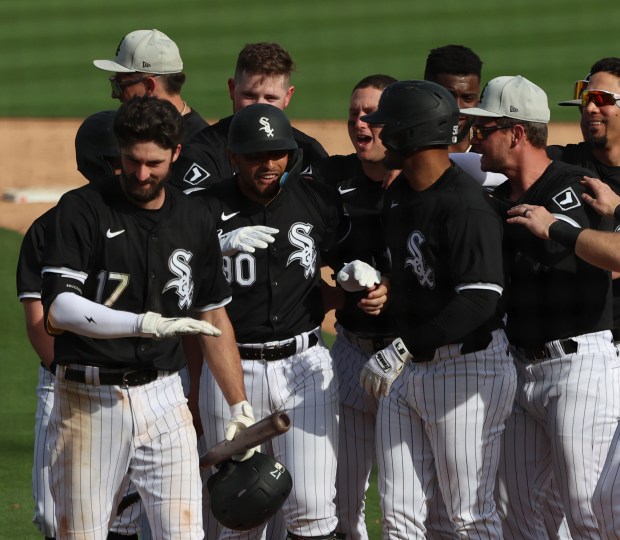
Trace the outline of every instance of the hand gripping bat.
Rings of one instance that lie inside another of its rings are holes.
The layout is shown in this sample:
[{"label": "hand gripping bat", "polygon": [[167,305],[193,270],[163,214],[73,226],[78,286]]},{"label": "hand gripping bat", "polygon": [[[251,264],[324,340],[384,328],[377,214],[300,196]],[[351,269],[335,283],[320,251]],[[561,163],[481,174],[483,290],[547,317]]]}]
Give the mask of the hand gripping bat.
[{"label": "hand gripping bat", "polygon": [[[289,430],[291,423],[289,416],[283,412],[277,412],[268,416],[239,432],[233,440],[229,441],[225,440],[218,443],[201,456],[199,464],[201,468],[208,468],[219,464],[230,459],[236,455],[241,454],[250,449],[258,446]],[[117,515],[119,515],[127,508],[139,500],[141,496],[136,492],[132,492],[123,497],[117,508]]]}]

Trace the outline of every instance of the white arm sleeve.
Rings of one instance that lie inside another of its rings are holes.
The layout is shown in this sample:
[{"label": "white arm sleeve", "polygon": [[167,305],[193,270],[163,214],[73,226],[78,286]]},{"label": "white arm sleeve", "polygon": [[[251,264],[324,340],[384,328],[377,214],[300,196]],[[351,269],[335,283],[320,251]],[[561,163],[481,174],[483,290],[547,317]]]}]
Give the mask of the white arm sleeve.
[{"label": "white arm sleeve", "polygon": [[76,294],[68,292],[63,292],[56,297],[50,307],[48,318],[51,325],[54,329],[70,331],[77,334],[93,338],[111,338],[136,337],[140,335],[138,329],[141,318],[145,315],[115,310],[82,297]]}]

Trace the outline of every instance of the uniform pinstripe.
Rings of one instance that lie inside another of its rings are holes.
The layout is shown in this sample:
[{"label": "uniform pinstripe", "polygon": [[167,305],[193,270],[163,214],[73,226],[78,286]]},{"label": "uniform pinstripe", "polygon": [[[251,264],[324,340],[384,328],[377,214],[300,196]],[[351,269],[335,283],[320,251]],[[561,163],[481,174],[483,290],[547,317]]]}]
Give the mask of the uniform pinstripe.
[{"label": "uniform pinstripe", "polygon": [[426,501],[439,491],[443,496],[448,512],[455,523],[458,537],[502,539],[501,524],[495,510],[493,494],[504,422],[511,411],[516,384],[516,372],[511,358],[507,353],[507,343],[503,330],[494,331],[492,343],[484,350],[462,355],[458,344],[439,347],[432,361],[408,364],[387,398],[381,400],[379,406],[376,438],[380,473],[380,489],[384,519],[383,538],[400,539],[425,538]]},{"label": "uniform pinstripe", "polygon": [[515,411],[508,421],[502,463],[499,474],[500,511],[505,522],[505,538],[536,539],[544,537],[540,525],[540,498],[549,482],[552,470],[555,476],[573,538],[600,538],[597,521],[593,513],[591,500],[610,446],[620,410],[619,405],[618,370],[620,365],[610,332],[604,331],[575,337],[579,347],[576,353],[532,364],[516,360],[519,379]]},{"label": "uniform pinstripe", "polygon": [[[288,468],[293,478],[293,489],[282,509],[287,528],[294,533],[306,537],[327,535],[336,528],[334,497],[336,468],[338,400],[336,381],[329,352],[321,340],[319,344],[283,360],[265,362],[257,360],[242,360],[246,389],[257,419],[262,418],[276,411],[285,411],[291,417],[291,430],[274,439],[265,450]],[[224,438],[224,430],[230,418],[229,408],[206,363],[202,371],[200,400],[201,414],[206,440],[209,447]],[[265,538],[265,526],[244,533],[223,529],[220,538],[236,538],[242,540]],[[274,531],[275,538],[283,538],[287,532]]]},{"label": "uniform pinstripe", "polygon": [[[49,437],[48,428],[50,415],[54,404],[54,377],[50,371],[41,365],[38,370],[37,399],[37,408],[35,419],[34,456],[32,474],[32,485],[35,508],[33,522],[45,537],[56,537],[55,507],[49,484]],[[25,235],[20,252],[17,276],[17,287],[20,300],[33,299],[40,301],[41,277],[41,262],[43,254],[43,242],[45,229],[54,214],[53,208],[35,220]],[[127,536],[146,530],[141,523],[142,504],[138,502],[127,509],[114,521],[110,531]],[[134,491],[133,486],[128,485],[127,492]]]},{"label": "uniform pinstripe", "polygon": [[[64,367],[59,365],[56,384],[63,392],[54,392],[56,400],[51,419],[51,489],[56,501],[59,538],[85,538],[105,540],[109,526],[108,521],[98,521],[105,516],[111,517],[126,485],[125,477],[128,473],[145,504],[154,538],[199,539],[203,537],[201,525],[200,481],[195,472],[197,468],[196,438],[179,375],[162,376],[150,384],[127,388],[64,381]],[[174,516],[183,516],[182,520],[174,522]],[[87,370],[95,376],[96,368]]]}]

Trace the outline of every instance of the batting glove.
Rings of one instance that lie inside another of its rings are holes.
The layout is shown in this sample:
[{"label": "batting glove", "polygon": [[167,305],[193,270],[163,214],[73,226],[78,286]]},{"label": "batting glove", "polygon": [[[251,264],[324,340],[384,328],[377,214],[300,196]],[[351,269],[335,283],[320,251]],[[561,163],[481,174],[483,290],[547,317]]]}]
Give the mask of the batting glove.
[{"label": "batting glove", "polygon": [[338,274],[336,280],[345,291],[350,292],[355,292],[365,290],[375,285],[380,283],[381,277],[381,273],[369,264],[359,260],[345,264]]},{"label": "batting glove", "polygon": [[[232,418],[228,424],[225,431],[225,439],[229,441],[233,440],[238,433],[244,429],[254,424],[255,420],[252,405],[247,401],[242,401],[230,407]],[[258,449],[258,447],[254,447],[241,454],[232,456],[232,459],[236,461],[243,461],[248,459],[253,456]]]},{"label": "batting glove", "polygon": [[151,312],[147,312],[138,318],[138,333],[141,337],[162,338],[168,338],[183,335],[189,335],[202,334],[210,336],[221,336],[221,331],[217,328],[206,321],[202,321],[187,317],[183,318],[166,318],[157,313]]},{"label": "batting glove", "polygon": [[264,249],[276,239],[272,236],[280,231],[277,229],[265,226],[258,225],[256,226],[249,226],[240,228],[219,236],[221,250],[223,255],[233,255],[238,252],[251,253],[255,252],[255,248]]},{"label": "batting glove", "polygon": [[405,365],[412,357],[401,339],[397,338],[389,346],[373,355],[365,364],[360,374],[360,383],[368,393],[378,399],[382,393],[386,397],[392,384],[401,373]]}]

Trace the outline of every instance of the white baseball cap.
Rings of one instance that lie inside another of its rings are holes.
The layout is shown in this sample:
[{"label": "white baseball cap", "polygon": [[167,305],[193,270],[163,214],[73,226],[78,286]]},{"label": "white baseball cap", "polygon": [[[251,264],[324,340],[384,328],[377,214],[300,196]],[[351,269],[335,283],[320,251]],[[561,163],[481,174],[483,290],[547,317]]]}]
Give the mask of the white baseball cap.
[{"label": "white baseball cap", "polygon": [[545,123],[550,122],[550,112],[546,93],[539,87],[522,76],[501,76],[493,79],[487,83],[482,92],[480,101],[477,107],[472,108],[460,109],[461,115],[497,118],[504,117],[528,122]]},{"label": "white baseball cap", "polygon": [[166,35],[158,30],[136,30],[126,35],[119,44],[116,53],[116,57],[112,60],[93,60],[94,65],[102,70],[123,73],[138,72],[154,74],[168,74],[182,72],[183,64],[177,45]]}]

